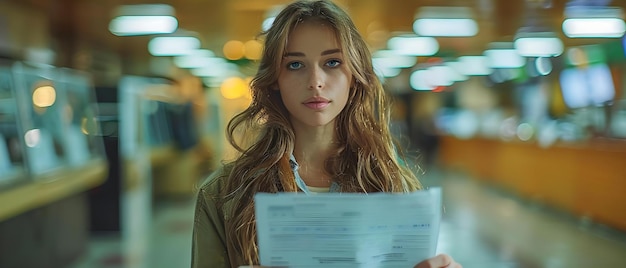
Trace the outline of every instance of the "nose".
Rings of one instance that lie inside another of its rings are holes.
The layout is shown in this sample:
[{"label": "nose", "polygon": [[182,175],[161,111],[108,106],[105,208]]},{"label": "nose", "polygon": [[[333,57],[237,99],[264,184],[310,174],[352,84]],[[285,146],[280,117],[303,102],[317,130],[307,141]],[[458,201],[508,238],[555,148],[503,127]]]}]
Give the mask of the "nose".
[{"label": "nose", "polygon": [[318,90],[323,89],[325,82],[325,74],[321,68],[317,66],[313,68],[311,68],[309,79],[309,89],[314,89]]}]

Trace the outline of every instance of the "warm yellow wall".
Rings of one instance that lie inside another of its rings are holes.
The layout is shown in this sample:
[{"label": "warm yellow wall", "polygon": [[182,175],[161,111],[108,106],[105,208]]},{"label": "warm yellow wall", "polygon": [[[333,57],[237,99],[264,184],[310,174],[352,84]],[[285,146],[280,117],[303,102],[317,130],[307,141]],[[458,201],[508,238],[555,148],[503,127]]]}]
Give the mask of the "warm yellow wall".
[{"label": "warm yellow wall", "polygon": [[25,8],[12,3],[0,1],[0,52],[19,59],[23,58],[24,50],[28,48],[51,48],[51,38],[49,32],[48,18],[45,13]]}]

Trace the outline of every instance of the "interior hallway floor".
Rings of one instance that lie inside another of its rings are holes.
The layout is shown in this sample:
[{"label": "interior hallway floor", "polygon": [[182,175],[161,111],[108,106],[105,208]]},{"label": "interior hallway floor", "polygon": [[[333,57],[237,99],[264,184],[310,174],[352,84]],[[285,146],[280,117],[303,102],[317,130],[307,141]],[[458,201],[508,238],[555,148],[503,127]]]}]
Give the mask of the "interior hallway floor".
[{"label": "interior hallway floor", "polygon": [[[452,256],[466,268],[567,267],[623,267],[626,263],[626,232],[618,231],[592,222],[579,220],[569,215],[555,211],[538,204],[514,197],[507,193],[492,186],[487,185],[458,172],[432,169],[422,176],[423,185],[427,187],[442,186],[443,194],[444,211],[437,252],[445,252]],[[195,199],[190,198],[183,200],[158,200],[154,205],[153,220],[150,229],[148,253],[143,261],[136,261],[130,264],[118,235],[101,235],[93,236],[86,254],[69,268],[118,268],[125,267],[173,268],[190,266],[191,237]]]}]

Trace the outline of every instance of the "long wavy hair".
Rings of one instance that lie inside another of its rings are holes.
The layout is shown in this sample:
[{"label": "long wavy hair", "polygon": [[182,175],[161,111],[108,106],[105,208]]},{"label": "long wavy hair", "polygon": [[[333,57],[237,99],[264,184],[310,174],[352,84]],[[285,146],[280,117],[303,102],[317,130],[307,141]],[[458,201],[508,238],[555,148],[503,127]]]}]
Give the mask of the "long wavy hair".
[{"label": "long wavy hair", "polygon": [[[325,168],[343,192],[408,192],[418,190],[422,188],[416,176],[403,162],[403,156],[395,145],[389,129],[389,103],[381,83],[374,73],[370,51],[348,14],[332,2],[324,0],[304,0],[291,3],[278,14],[269,30],[264,33],[265,45],[257,74],[251,82],[252,100],[250,106],[231,120],[227,127],[228,140],[240,154],[236,160],[226,164],[224,176],[228,176],[223,192],[223,202],[233,201],[232,208],[227,217],[226,229],[229,251],[233,250],[248,263],[258,263],[253,196],[258,192],[297,192],[298,188],[288,159],[293,152],[296,137],[289,119],[289,114],[282,101],[277,86],[281,63],[290,34],[298,24],[311,20],[319,20],[333,28],[353,77],[347,104],[335,120],[334,151],[325,162]],[[239,139],[242,133],[249,134],[243,139]]]}]

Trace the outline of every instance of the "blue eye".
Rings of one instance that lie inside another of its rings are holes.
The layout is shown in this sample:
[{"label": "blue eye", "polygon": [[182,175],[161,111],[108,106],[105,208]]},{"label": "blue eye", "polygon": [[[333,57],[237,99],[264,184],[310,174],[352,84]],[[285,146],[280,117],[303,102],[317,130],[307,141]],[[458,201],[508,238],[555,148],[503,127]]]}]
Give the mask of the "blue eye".
[{"label": "blue eye", "polygon": [[296,70],[302,68],[303,64],[300,62],[290,62],[292,63],[288,63],[287,68],[292,70]]},{"label": "blue eye", "polygon": [[334,59],[330,60],[325,64],[329,67],[336,67],[340,65],[341,63],[341,61]]}]

